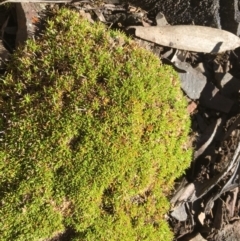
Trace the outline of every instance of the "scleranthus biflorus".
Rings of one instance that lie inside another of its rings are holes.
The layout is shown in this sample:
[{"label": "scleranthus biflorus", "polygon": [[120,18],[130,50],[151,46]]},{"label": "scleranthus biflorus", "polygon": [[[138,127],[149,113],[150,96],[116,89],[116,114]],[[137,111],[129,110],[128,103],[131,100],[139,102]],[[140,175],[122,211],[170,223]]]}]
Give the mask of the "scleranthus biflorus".
[{"label": "scleranthus biflorus", "polygon": [[1,240],[41,240],[52,237],[70,227],[75,233],[74,240],[119,240],[123,241],[160,240],[172,240],[172,234],[163,215],[168,211],[169,203],[167,199],[176,178],[183,174],[185,169],[190,165],[191,151],[184,148],[188,138],[190,122],[186,109],[186,102],[180,89],[178,78],[173,69],[160,63],[157,57],[143,49],[120,32],[108,30],[101,23],[91,24],[76,12],[66,9],[60,9],[48,22],[45,32],[39,40],[29,40],[24,47],[16,51],[10,64],[5,79],[1,83],[0,101],[2,139],[0,143],[1,162],[0,167],[1,196],[0,225]]}]

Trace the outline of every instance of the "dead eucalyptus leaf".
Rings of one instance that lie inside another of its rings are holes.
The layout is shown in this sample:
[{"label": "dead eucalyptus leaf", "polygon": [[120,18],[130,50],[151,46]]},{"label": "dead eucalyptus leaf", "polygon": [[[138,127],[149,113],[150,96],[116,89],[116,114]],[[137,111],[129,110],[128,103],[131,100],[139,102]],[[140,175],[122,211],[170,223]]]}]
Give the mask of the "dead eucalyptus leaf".
[{"label": "dead eucalyptus leaf", "polygon": [[178,49],[192,51],[196,52],[213,53],[218,53],[234,49],[240,46],[240,39],[235,35],[229,32],[222,30],[214,28],[202,26],[190,25],[177,25],[175,26],[153,26],[149,27],[135,26],[131,26],[127,29],[135,28],[135,35],[138,37],[160,45],[166,46]]}]

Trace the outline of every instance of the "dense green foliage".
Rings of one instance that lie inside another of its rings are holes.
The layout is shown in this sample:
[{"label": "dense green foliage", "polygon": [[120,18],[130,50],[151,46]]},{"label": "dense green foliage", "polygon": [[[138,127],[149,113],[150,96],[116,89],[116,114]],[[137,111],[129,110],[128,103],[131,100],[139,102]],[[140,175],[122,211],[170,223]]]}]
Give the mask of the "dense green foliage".
[{"label": "dense green foliage", "polygon": [[51,237],[71,226],[76,232],[76,240],[138,241],[145,240],[171,240],[172,236],[164,216],[170,206],[166,197],[170,193],[174,179],[180,176],[189,165],[192,151],[185,149],[190,123],[186,110],[186,103],[181,92],[177,76],[171,68],[160,64],[158,58],[138,46],[121,33],[108,30],[101,24],[91,24],[71,10],[62,9],[48,21],[47,28],[40,40],[29,40],[26,45],[15,53],[5,78],[1,81],[0,102],[1,119],[0,166],[0,228],[1,240],[33,241]]}]

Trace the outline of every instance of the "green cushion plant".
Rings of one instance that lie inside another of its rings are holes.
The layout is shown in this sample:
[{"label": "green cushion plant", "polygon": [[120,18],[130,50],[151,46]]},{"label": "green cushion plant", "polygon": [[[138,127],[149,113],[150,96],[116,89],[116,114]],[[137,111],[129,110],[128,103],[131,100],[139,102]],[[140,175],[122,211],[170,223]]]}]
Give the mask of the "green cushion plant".
[{"label": "green cushion plant", "polygon": [[172,240],[173,236],[164,217],[169,208],[167,197],[172,189],[174,180],[179,177],[190,164],[191,152],[186,147],[190,125],[189,117],[186,111],[186,102],[180,89],[178,77],[171,67],[162,65],[157,57],[143,49],[123,34],[117,31],[107,30],[101,23],[91,24],[76,12],[62,8],[48,20],[44,34],[36,41],[28,40],[25,46],[16,51],[8,68],[7,73],[0,84],[1,137],[0,148],[0,226],[1,240],[42,240],[52,237],[68,228],[75,230],[75,240],[110,241]]}]

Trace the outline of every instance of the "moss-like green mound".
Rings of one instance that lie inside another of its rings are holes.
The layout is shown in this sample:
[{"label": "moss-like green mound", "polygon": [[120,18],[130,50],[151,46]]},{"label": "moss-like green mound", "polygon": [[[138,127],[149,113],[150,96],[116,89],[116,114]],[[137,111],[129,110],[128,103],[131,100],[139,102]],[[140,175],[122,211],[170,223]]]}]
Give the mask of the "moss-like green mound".
[{"label": "moss-like green mound", "polygon": [[119,32],[110,31],[100,24],[91,24],[71,10],[62,9],[48,22],[46,31],[38,41],[28,41],[25,47],[15,53],[4,80],[0,84],[1,137],[0,148],[0,226],[1,240],[34,241],[52,237],[68,228],[75,230],[75,240],[104,241],[172,240],[172,234],[164,218],[169,206],[167,199],[175,178],[179,177],[189,165],[191,157],[191,151],[185,149],[190,123],[186,110],[186,103],[181,92],[177,76],[171,68],[160,64],[158,58],[140,47]]}]

